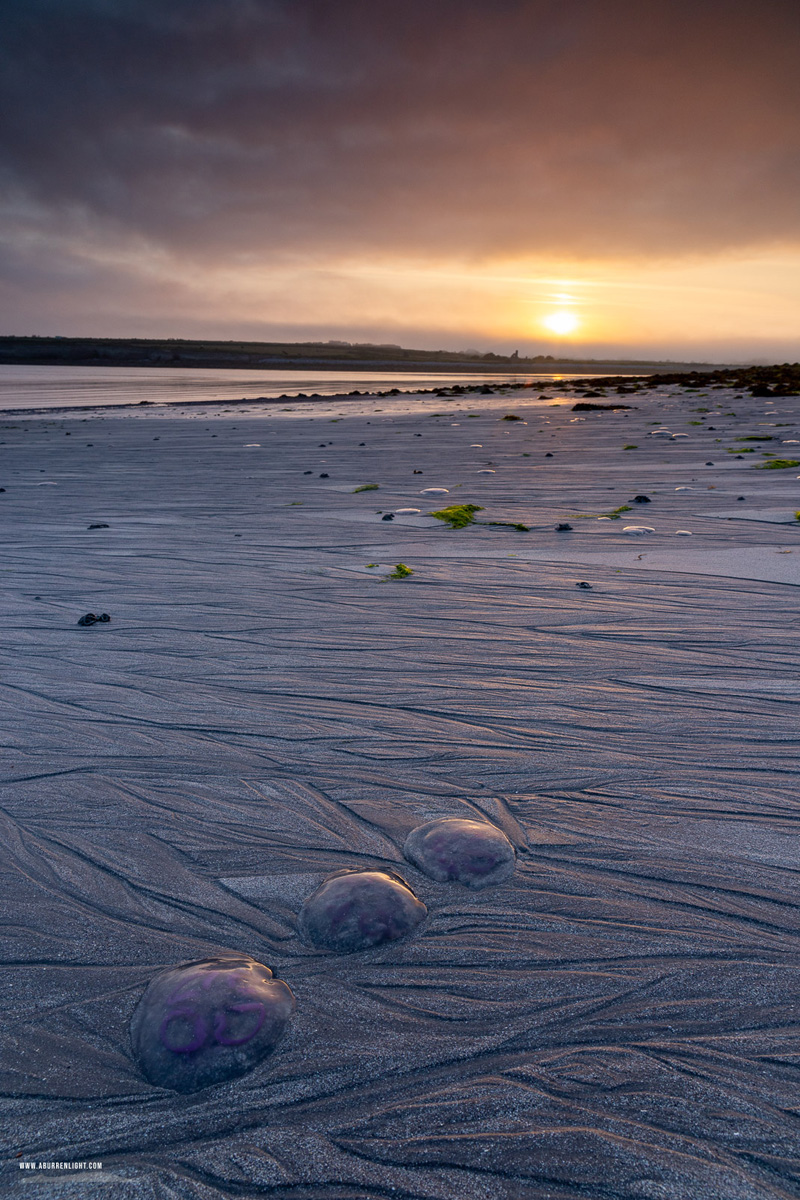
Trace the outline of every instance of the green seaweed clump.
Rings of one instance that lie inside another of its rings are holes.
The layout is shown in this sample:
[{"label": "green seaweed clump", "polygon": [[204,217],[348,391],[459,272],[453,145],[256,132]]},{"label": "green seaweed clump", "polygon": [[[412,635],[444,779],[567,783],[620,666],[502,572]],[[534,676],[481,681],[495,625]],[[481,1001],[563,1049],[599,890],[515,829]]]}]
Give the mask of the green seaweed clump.
[{"label": "green seaweed clump", "polygon": [[366,491],[377,490],[379,489],[379,485],[375,483],[370,483],[368,484],[361,485],[353,489],[353,494]]},{"label": "green seaweed clump", "polygon": [[638,446],[634,444],[627,444],[622,447],[623,450],[630,450],[638,448]]},{"label": "green seaweed clump", "polygon": [[518,523],[505,521],[489,521],[485,522],[475,522],[475,524],[484,525],[505,526],[510,527],[518,531],[530,531],[530,527],[522,523]]},{"label": "green seaweed clump", "polygon": [[755,469],[782,469],[795,468],[800,466],[800,460],[775,458],[768,462],[758,464]]},{"label": "green seaweed clump", "polygon": [[452,505],[446,508],[434,511],[429,514],[448,523],[452,529],[462,528],[474,522],[474,512],[483,511],[483,506],[470,504]]},{"label": "green seaweed clump", "polygon": [[388,577],[394,579],[399,579],[407,577],[413,574],[413,572],[405,563],[398,563]]},{"label": "green seaweed clump", "polygon": [[800,521],[800,511],[796,511],[794,515],[796,520]]},{"label": "green seaweed clump", "polygon": [[632,511],[632,507],[629,505],[622,505],[615,509],[599,515],[605,516],[611,519],[620,519],[622,512]]},{"label": "green seaweed clump", "polygon": [[746,441],[746,442],[753,441],[763,441],[774,440],[773,435],[748,435],[734,438],[735,441],[739,442]]}]

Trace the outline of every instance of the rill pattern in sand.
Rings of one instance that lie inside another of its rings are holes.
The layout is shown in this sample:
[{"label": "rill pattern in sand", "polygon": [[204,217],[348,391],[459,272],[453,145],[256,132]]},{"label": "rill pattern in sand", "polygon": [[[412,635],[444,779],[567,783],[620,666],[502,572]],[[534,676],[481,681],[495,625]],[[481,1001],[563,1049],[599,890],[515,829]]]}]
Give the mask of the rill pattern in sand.
[{"label": "rill pattern in sand", "polygon": [[[798,867],[796,587],[786,582],[800,552],[793,527],[719,517],[732,509],[791,509],[793,485],[783,472],[708,468],[705,443],[646,441],[648,421],[677,419],[672,399],[640,399],[628,418],[604,413],[584,423],[501,423],[502,407],[456,417],[356,415],[336,423],[247,420],[107,419],[6,429],[5,622],[0,662],[5,699],[2,822],[7,913],[0,1061],[7,1157],[103,1159],[103,1200],[209,1200],[267,1195],[286,1200],[375,1200],[395,1194],[429,1200],[543,1200],[612,1194],[627,1198],[781,1200],[798,1195]],[[298,913],[339,871],[400,874],[428,917],[404,936],[341,954],[298,936]],[[426,870],[424,856],[403,853],[411,832],[441,819],[486,822],[507,838],[506,878],[482,889]],[[159,1005],[151,1027],[179,1066],[197,1041],[245,1072],[176,1090],[128,1027],[151,1001]],[[380,519],[419,497],[414,469],[502,520],[525,521],[534,531],[480,527],[452,530],[422,515]],[[175,966],[231,957],[261,980],[188,1011]],[[613,521],[589,527],[575,513],[610,511],[644,491],[654,534],[631,543]],[[7,1177],[8,1187],[33,1200],[86,1195],[86,1183]],[[615,451],[625,440],[643,446],[635,467]],[[110,613],[110,623],[76,627],[87,610]],[[380,582],[401,561],[414,576]],[[368,478],[381,490],[352,494]],[[473,481],[490,460],[497,474]]]}]

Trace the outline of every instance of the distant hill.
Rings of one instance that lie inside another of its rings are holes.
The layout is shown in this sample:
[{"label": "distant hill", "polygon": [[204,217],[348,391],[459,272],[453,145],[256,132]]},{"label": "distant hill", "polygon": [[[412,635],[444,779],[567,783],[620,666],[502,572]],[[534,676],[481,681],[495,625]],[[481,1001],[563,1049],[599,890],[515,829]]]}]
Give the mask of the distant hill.
[{"label": "distant hill", "polygon": [[192,368],[273,368],[362,369],[411,370],[420,367],[431,370],[551,371],[565,365],[607,370],[613,366],[631,369],[710,368],[712,364],[653,361],[555,358],[549,355],[526,357],[488,353],[409,349],[390,344],[331,342],[284,343],[155,339],[0,336],[0,364]]}]

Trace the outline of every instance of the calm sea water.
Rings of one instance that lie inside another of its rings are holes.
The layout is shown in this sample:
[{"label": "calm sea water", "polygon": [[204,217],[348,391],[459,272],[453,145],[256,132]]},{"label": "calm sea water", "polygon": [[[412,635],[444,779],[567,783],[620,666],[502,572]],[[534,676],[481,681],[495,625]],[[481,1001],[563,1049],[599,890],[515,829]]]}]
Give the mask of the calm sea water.
[{"label": "calm sea water", "polygon": [[[366,392],[383,391],[395,387],[408,391],[445,386],[455,383],[516,382],[587,376],[591,371],[586,368],[553,373],[530,374],[483,373],[331,371],[221,369],[39,366],[0,365],[0,410],[75,408],[102,405],[133,405],[145,400],[157,405],[179,401],[206,401],[214,403],[244,399],[291,397],[299,394],[329,396],[355,391]],[[605,366],[602,373],[638,373],[631,369]]]}]

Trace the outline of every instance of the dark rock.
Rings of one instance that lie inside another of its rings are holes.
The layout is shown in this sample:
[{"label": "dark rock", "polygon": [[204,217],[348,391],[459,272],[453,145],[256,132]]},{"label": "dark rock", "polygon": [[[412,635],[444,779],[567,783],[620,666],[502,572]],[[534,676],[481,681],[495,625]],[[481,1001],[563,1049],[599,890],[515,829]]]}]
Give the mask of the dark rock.
[{"label": "dark rock", "polygon": [[329,478],[329,477],[328,473],[322,473],[318,476],[321,478]]},{"label": "dark rock", "polygon": [[110,527],[107,523],[96,523],[91,525],[87,528],[91,530],[94,529],[106,529]]},{"label": "dark rock", "polygon": [[312,474],[312,472],[311,470],[307,470],[302,473],[305,475]]},{"label": "dark rock", "polygon": [[99,618],[93,613],[89,612],[79,619],[77,623],[80,626],[90,626],[97,622]]},{"label": "dark rock", "polygon": [[394,519],[394,518],[393,514],[387,514],[382,517],[383,522],[384,521],[390,521]]},{"label": "dark rock", "polygon": [[737,501],[744,501],[746,498],[743,496],[738,496],[737,499]]},{"label": "dark rock", "polygon": [[641,504],[651,502],[651,498],[646,495],[642,494],[638,494],[633,498],[633,502]]},{"label": "dark rock", "polygon": [[592,586],[590,583],[583,581],[576,583],[576,587],[583,589],[591,590]]},{"label": "dark rock", "polygon": [[710,466],[715,465],[713,461],[709,461],[705,463],[706,466]]},{"label": "dark rock", "polygon": [[358,446],[362,447],[366,445],[367,444],[363,442],[358,444],[360,445]]},{"label": "dark rock", "polygon": [[545,455],[545,457],[553,457],[553,453],[551,452],[546,452]]},{"label": "dark rock", "polygon": [[555,531],[572,531],[573,527],[568,523],[560,523],[555,526]]},{"label": "dark rock", "polygon": [[413,472],[415,474],[421,474],[424,472],[418,469],[414,469]]}]

